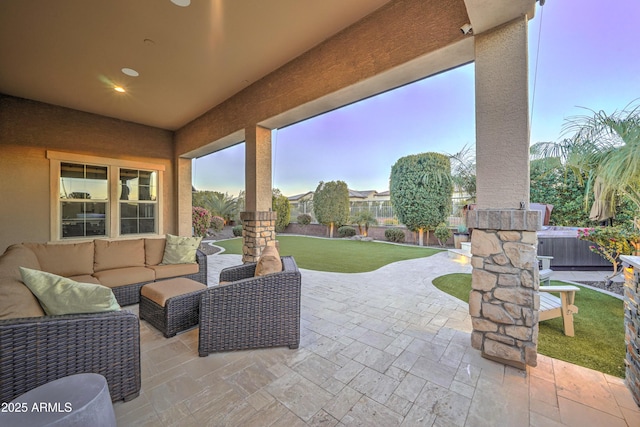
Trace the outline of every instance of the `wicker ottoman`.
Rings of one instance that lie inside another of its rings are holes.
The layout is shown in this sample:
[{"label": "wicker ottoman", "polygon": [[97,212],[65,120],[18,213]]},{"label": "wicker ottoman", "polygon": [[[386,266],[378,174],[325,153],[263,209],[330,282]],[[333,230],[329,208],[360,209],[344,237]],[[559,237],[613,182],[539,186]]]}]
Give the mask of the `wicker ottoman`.
[{"label": "wicker ottoman", "polygon": [[199,312],[200,296],[207,286],[193,280],[181,277],[150,283],[143,286],[140,291],[139,318],[147,321],[164,334],[168,338],[197,325],[199,321]]}]

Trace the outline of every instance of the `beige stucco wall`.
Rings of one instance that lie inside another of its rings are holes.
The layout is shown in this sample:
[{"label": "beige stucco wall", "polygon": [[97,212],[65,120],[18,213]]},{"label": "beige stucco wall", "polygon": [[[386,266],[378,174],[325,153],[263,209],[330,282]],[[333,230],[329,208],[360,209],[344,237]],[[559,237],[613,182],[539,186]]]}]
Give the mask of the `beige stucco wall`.
[{"label": "beige stucco wall", "polygon": [[523,15],[521,18],[494,30],[475,36],[476,128],[477,194],[478,209],[492,208],[496,209],[503,208],[518,209],[523,201],[528,208],[529,198],[529,136],[527,18]]},{"label": "beige stucco wall", "polygon": [[171,132],[46,104],[0,95],[0,254],[10,244],[27,241],[44,242],[49,241],[50,231],[49,160],[45,157],[48,150],[153,163],[166,166],[163,193],[163,232],[176,233],[176,197],[173,161],[173,136]]}]

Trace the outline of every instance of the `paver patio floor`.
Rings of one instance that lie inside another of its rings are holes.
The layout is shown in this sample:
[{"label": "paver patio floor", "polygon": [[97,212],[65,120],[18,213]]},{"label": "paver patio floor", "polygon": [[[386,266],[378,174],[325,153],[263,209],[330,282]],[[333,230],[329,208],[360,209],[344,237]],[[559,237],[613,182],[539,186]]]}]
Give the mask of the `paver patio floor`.
[{"label": "paver patio floor", "polygon": [[[622,380],[571,364],[539,355],[538,366],[525,372],[484,359],[470,345],[471,324],[467,305],[433,287],[430,280],[443,274],[470,271],[470,267],[456,263],[442,253],[431,257],[394,263],[371,273],[343,274],[302,270],[301,344],[299,349],[277,348],[214,354],[201,358],[197,355],[197,329],[166,339],[145,321],[141,322],[142,391],[139,397],[129,402],[114,404],[119,425],[214,426],[472,426],[640,426],[640,411]],[[210,286],[217,283],[217,274],[222,267],[240,264],[240,256],[230,255],[209,255]]]}]

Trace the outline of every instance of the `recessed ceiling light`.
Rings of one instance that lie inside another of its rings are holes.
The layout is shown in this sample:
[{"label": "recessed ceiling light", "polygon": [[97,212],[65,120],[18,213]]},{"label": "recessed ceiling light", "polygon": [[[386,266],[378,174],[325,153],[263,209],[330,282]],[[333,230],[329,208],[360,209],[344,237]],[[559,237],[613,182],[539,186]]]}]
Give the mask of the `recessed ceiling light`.
[{"label": "recessed ceiling light", "polygon": [[120,93],[125,93],[126,91],[123,87],[119,86],[114,86],[114,90]]},{"label": "recessed ceiling light", "polygon": [[121,69],[122,73],[123,73],[126,75],[133,77],[138,77],[139,75],[139,73],[135,70],[131,68],[126,68],[126,67]]},{"label": "recessed ceiling light", "polygon": [[192,0],[171,0],[172,3],[178,6],[182,7],[186,7],[190,5],[191,1]]}]

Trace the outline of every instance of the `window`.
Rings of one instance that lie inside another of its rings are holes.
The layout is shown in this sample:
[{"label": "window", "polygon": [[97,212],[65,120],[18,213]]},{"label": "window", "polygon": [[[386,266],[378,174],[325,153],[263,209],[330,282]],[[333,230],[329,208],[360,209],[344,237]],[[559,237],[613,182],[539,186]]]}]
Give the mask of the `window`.
[{"label": "window", "polygon": [[106,215],[108,203],[108,168],[103,166],[69,163],[60,163],[60,205],[62,238],[88,236],[106,236]]},{"label": "window", "polygon": [[46,156],[50,159],[51,191],[53,197],[51,221],[51,240],[94,237],[113,237],[142,234],[161,234],[162,213],[160,196],[164,166],[160,165],[49,151]]},{"label": "window", "polygon": [[154,233],[156,229],[157,181],[157,173],[154,171],[149,171],[129,169],[120,169],[119,177],[120,181],[119,189],[120,211],[120,235],[130,234]]}]

